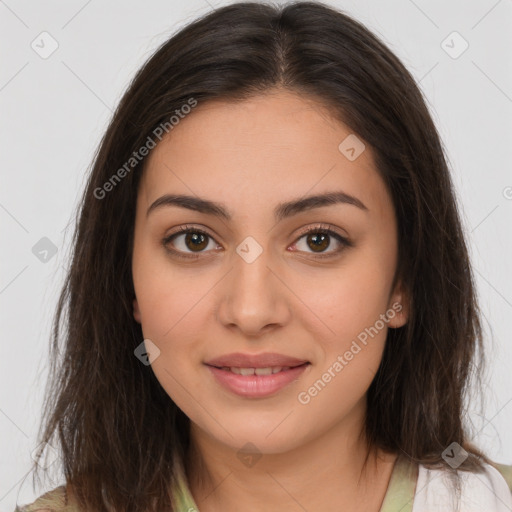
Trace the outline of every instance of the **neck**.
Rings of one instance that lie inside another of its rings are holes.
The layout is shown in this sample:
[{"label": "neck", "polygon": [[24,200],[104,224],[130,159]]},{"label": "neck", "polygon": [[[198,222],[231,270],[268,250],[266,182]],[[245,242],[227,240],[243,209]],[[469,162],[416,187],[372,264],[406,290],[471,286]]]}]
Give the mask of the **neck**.
[{"label": "neck", "polygon": [[191,423],[191,445],[186,464],[187,477],[192,495],[201,512],[224,512],[239,511],[241,503],[250,503],[251,511],[303,509],[308,510],[336,510],[342,503],[344,509],[356,511],[378,512],[386,492],[396,455],[369,448],[361,429],[362,421],[346,418],[341,422],[333,426],[321,436],[304,442],[292,449],[282,453],[262,454],[247,458],[242,463],[238,450],[218,442],[195,425]]}]

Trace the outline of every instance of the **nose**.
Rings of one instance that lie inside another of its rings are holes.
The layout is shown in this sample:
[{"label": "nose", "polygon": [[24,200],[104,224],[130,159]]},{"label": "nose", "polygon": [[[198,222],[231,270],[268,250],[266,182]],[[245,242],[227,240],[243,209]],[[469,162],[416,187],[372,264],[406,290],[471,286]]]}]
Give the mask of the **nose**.
[{"label": "nose", "polygon": [[264,250],[254,261],[244,259],[244,257],[234,254],[232,268],[222,281],[219,291],[219,302],[217,312],[217,319],[226,327],[240,330],[245,337],[258,337],[270,329],[284,326],[289,320],[291,316],[289,302],[290,292],[284,283],[277,266],[272,264],[268,256],[268,251]]}]

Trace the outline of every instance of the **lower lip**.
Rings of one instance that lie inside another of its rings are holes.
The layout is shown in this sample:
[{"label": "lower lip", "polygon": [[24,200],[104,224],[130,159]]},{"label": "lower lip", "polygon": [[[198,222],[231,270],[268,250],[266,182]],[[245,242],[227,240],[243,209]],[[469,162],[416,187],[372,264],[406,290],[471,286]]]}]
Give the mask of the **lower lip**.
[{"label": "lower lip", "polygon": [[207,365],[208,368],[213,374],[219,383],[230,391],[237,395],[248,398],[261,398],[271,396],[292,382],[298,379],[311,364],[307,363],[302,365],[270,375],[253,375],[245,376],[234,373],[230,371]]}]

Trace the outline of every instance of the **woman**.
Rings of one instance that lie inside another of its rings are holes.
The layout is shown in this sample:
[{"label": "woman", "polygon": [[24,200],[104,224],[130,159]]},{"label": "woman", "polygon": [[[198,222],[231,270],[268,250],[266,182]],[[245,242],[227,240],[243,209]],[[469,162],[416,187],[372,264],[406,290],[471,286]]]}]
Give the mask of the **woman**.
[{"label": "woman", "polygon": [[386,46],[357,21],[320,3],[301,2],[278,8],[256,3],[238,3],[217,10],[192,23],[168,40],[144,65],[122,99],[101,144],[81,203],[71,268],[57,309],[52,359],[53,386],[49,391],[41,441],[60,447],[67,482],[21,510],[231,511],[240,510],[329,510],[373,511],[508,510],[511,506],[512,467],[493,463],[472,444],[463,419],[470,378],[478,375],[474,360],[482,360],[482,337],[470,263],[441,142],[421,94],[410,74]]}]

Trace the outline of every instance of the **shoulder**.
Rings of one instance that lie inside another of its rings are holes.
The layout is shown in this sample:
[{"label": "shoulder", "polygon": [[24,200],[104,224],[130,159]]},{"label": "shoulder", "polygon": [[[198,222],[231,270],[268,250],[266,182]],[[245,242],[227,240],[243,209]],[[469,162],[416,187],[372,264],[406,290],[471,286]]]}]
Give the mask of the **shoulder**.
[{"label": "shoulder", "polygon": [[[457,471],[458,482],[454,480],[453,475],[442,469],[429,469],[422,465],[419,466],[418,479],[415,494],[413,512],[430,512],[446,510],[446,504],[451,503],[454,510],[461,504],[463,512],[474,512],[484,510],[488,512],[503,512],[512,510],[512,466],[500,464],[491,464],[484,463],[482,470],[477,472]],[[460,499],[453,491],[460,491]]]},{"label": "shoulder", "polygon": [[14,511],[15,512],[74,512],[78,510],[74,507],[71,507],[68,503],[67,489],[65,485],[62,485],[40,496],[34,501],[31,503],[23,505],[18,505]]}]

